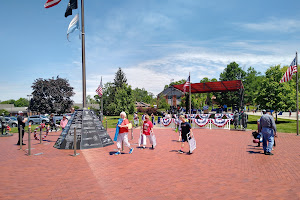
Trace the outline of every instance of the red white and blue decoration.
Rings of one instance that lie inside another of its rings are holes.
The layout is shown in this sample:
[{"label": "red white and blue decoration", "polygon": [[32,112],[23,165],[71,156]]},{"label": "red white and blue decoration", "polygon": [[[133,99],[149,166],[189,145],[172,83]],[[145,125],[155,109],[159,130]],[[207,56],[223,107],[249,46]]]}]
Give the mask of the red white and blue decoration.
[{"label": "red white and blue decoration", "polygon": [[227,118],[231,120],[232,122],[233,120],[233,118],[234,114],[225,114]]},{"label": "red white and blue decoration", "polygon": [[199,115],[201,119],[208,118],[209,118],[211,114],[201,114]]},{"label": "red white and blue decoration", "polygon": [[168,126],[172,123],[173,119],[171,118],[164,118],[162,119],[162,123],[164,126]]},{"label": "red white and blue decoration", "polygon": [[180,125],[181,121],[179,118],[175,118],[174,120],[173,118],[173,122],[177,125]]},{"label": "red white and blue decoration", "polygon": [[194,120],[196,124],[200,127],[204,127],[206,125],[210,122],[210,119],[208,118],[199,118],[201,119],[196,119]]},{"label": "red white and blue decoration", "polygon": [[218,127],[223,127],[231,120],[229,119],[211,119],[211,123]]},{"label": "red white and blue decoration", "polygon": [[41,129],[46,128],[45,133],[46,134],[42,136],[42,140],[44,140],[47,136],[49,132],[49,126],[44,126],[46,125],[42,123],[41,125],[35,128],[34,133],[34,137],[36,140],[40,140],[38,136],[37,138],[37,130],[43,130]]},{"label": "red white and blue decoration", "polygon": [[223,118],[224,114],[220,113],[216,113],[215,116],[216,120],[218,118],[219,119]]},{"label": "red white and blue decoration", "polygon": [[184,116],[188,119],[195,119],[197,115],[198,114],[190,114],[192,115],[187,114]]}]

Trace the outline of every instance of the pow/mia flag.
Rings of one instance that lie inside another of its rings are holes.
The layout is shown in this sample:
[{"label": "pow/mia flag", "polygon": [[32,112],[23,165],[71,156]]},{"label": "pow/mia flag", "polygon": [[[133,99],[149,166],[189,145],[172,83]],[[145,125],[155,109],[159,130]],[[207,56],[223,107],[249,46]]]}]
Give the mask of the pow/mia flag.
[{"label": "pow/mia flag", "polygon": [[72,9],[77,9],[78,7],[78,1],[76,0],[69,0],[69,2],[65,13],[65,17],[68,17],[66,16],[72,15]]}]

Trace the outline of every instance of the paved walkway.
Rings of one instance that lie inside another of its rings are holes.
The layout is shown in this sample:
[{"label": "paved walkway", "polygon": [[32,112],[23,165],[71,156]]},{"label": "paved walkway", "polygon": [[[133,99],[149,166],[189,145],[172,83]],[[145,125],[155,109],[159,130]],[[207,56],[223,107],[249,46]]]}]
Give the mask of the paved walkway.
[{"label": "paved walkway", "polygon": [[[283,112],[282,115],[277,115],[277,118],[286,119],[297,120],[297,116],[296,113],[298,112],[292,112],[290,117],[289,115],[289,112]],[[245,112],[249,115],[253,115],[260,116],[262,115],[262,112],[260,111],[258,112]],[[274,113],[273,115],[274,119],[276,116]]]},{"label": "paved walkway", "polygon": [[[128,154],[128,149],[125,149],[124,154],[118,156],[112,155],[115,151],[116,145],[103,148],[78,151],[80,155],[72,158],[73,150],[59,150],[52,147],[60,133],[50,133],[46,140],[41,144],[32,138],[32,156],[27,156],[27,150],[19,150],[15,144],[17,140],[17,133],[12,137],[0,138],[0,199],[105,199],[113,200],[121,199],[210,199],[300,199],[300,135],[279,133],[273,157],[262,154],[262,148],[252,143],[251,132],[220,130],[194,129],[194,134],[197,141],[197,148],[194,154],[190,155],[176,153],[180,145],[177,134],[170,129],[155,129],[158,145],[155,150],[137,148],[138,130],[134,130],[134,139],[130,142],[135,149],[132,155]],[[109,129],[109,135],[113,136],[113,130]],[[29,143],[26,138],[25,143]]]}]

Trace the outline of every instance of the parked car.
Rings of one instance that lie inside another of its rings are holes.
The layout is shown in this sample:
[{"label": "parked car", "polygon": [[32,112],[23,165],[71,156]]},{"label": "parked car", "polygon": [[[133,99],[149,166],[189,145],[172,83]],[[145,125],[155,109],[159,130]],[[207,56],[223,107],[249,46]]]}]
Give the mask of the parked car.
[{"label": "parked car", "polygon": [[53,116],[54,123],[56,124],[60,124],[60,122],[63,118],[63,116]]},{"label": "parked car", "polygon": [[9,117],[5,117],[5,120],[7,124],[11,127],[17,127],[18,125],[18,121],[13,119]]},{"label": "parked car", "polygon": [[49,123],[49,119],[46,117],[42,115],[33,115],[29,117],[28,118],[28,122],[31,122],[31,124],[34,124],[47,123],[45,124]]}]

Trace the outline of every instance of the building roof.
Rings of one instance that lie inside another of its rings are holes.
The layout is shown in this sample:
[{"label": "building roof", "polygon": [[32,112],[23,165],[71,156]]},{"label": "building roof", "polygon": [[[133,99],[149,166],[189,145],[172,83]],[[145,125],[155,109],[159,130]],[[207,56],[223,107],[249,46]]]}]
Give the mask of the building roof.
[{"label": "building roof", "polygon": [[[86,104],[86,107],[98,109],[100,109],[100,104]],[[82,108],[82,103],[74,103],[73,106],[78,106],[81,110]]]},{"label": "building roof", "polygon": [[28,107],[15,107],[14,104],[0,104],[0,109],[3,109],[11,113],[17,113],[18,111],[22,111],[26,113],[27,113],[28,109],[27,111]]},{"label": "building roof", "polygon": [[150,107],[150,104],[149,104],[142,102],[135,102],[135,106],[138,107]]},{"label": "building roof", "polygon": [[[191,93],[203,93],[218,92],[237,91],[244,88],[241,80],[234,80],[230,81],[221,81],[215,82],[197,83],[192,83],[191,86]],[[184,90],[183,88],[184,84],[179,84],[181,85],[173,85],[173,87],[177,89],[182,91]],[[187,86],[187,92],[189,91]]]},{"label": "building roof", "polygon": [[180,90],[172,86],[169,86],[169,87],[165,89],[160,93],[159,92],[158,96],[162,95],[164,96],[168,96],[172,95],[171,96],[175,95],[179,97],[180,97],[185,94]]}]

